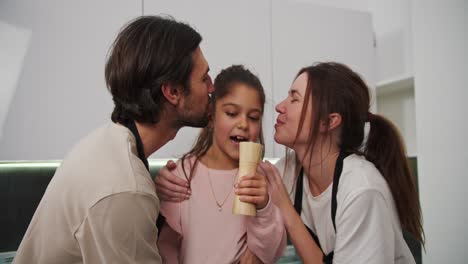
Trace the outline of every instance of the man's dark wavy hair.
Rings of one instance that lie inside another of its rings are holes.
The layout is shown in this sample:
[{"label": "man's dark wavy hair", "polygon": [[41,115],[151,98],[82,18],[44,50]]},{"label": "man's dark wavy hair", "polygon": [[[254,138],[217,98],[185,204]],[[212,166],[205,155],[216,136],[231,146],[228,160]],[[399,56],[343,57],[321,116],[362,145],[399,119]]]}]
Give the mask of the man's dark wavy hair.
[{"label": "man's dark wavy hair", "polygon": [[107,86],[112,95],[115,106],[112,115],[112,122],[124,123],[130,119],[142,123],[157,123],[160,119],[161,112],[164,108],[165,97],[163,96],[161,88],[164,83],[182,87],[184,93],[188,94],[190,90],[190,76],[193,66],[192,55],[199,45],[202,39],[201,35],[187,24],[176,21],[172,17],[149,16],[142,16],[130,22],[121,30],[113,44],[105,68],[105,77]]}]

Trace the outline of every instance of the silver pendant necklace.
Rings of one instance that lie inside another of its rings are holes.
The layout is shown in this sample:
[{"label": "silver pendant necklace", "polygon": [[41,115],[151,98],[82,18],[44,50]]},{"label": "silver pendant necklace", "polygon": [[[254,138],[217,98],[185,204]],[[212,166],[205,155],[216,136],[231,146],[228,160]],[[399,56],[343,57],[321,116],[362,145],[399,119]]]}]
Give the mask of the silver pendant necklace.
[{"label": "silver pendant necklace", "polygon": [[209,182],[211,191],[219,212],[222,212],[223,208],[223,207],[225,203],[229,197],[233,190],[234,181],[236,177],[233,177],[233,181],[231,185],[232,187],[230,191],[227,195],[222,202],[223,203],[218,202],[218,201],[215,194],[212,182],[210,172],[210,170],[207,166],[208,176]]}]

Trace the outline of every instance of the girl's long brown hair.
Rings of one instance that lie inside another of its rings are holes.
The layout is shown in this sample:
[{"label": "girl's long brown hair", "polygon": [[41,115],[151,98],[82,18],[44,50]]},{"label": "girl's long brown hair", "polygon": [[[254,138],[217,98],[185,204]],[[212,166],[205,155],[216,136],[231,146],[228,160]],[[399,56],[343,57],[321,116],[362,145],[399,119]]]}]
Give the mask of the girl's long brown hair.
[{"label": "girl's long brown hair", "polygon": [[[313,128],[308,137],[308,150],[313,151],[319,133],[320,121],[328,125],[330,113],[340,113],[342,120],[339,147],[341,151],[363,155],[376,166],[387,182],[395,202],[400,222],[403,228],[424,244],[424,234],[422,223],[421,209],[415,181],[410,172],[409,165],[405,153],[405,149],[402,138],[397,129],[389,120],[380,115],[369,113],[370,103],[370,96],[368,87],[359,75],[343,64],[332,62],[322,63],[301,69],[298,74],[306,73],[308,77],[306,93],[312,95],[306,97],[303,107],[296,139],[302,129],[310,97],[312,101],[312,114],[311,120]],[[367,121],[370,125],[370,130],[366,140],[364,126]]]},{"label": "girl's long brown hair", "polygon": [[[245,85],[251,89],[253,89],[258,93],[260,100],[262,115],[263,115],[265,100],[265,95],[263,87],[257,76],[256,76],[242,65],[232,65],[219,73],[214,82],[215,90],[212,95],[211,108],[211,119],[208,125],[202,129],[194,145],[191,150],[182,156],[181,161],[183,171],[186,178],[190,185],[193,174],[200,158],[205,155],[213,143],[213,122],[215,114],[217,100],[222,98],[229,94],[237,85],[241,84]],[[195,157],[194,162],[190,164],[190,172],[188,175],[185,168],[185,161],[190,157]],[[263,130],[261,125],[260,130],[259,140],[261,144],[264,144]]]}]

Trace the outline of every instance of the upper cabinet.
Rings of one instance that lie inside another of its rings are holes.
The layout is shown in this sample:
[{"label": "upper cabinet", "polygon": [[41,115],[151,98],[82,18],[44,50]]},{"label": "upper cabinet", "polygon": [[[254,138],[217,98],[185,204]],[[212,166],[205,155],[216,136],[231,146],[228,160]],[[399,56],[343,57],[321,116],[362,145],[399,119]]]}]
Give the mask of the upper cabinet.
[{"label": "upper cabinet", "polygon": [[[210,65],[212,77],[216,76],[220,70],[233,64],[243,64],[259,76],[265,89],[266,103],[263,123],[267,157],[281,157],[284,153],[283,148],[275,145],[273,140],[275,115],[274,106],[285,97],[291,83],[300,68],[320,61],[337,61],[347,64],[362,75],[370,87],[374,88],[376,80],[375,50],[371,17],[369,13],[321,6],[316,4],[290,0],[224,1],[212,0],[132,1],[128,0],[80,1],[75,2],[52,0],[34,2],[23,0],[2,0],[0,11],[0,23],[8,24],[8,28],[20,28],[22,33],[8,40],[19,44],[16,53],[17,66],[1,65],[16,76],[17,82],[4,89],[8,92],[9,107],[3,111],[3,134],[0,138],[0,160],[62,159],[76,142],[96,127],[110,120],[113,104],[104,82],[104,68],[107,53],[120,28],[130,20],[140,15],[171,15],[177,20],[186,22],[198,30],[203,37],[201,47]],[[169,158],[178,157],[190,149],[198,133],[197,129],[184,128],[177,134],[176,138],[154,154],[151,158]]]}]

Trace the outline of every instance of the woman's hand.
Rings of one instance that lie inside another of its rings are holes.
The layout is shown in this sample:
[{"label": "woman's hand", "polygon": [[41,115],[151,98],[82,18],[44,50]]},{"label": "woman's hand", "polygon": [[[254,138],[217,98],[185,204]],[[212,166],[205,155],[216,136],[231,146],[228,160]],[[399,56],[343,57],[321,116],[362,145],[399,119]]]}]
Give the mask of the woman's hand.
[{"label": "woman's hand", "polygon": [[315,242],[307,230],[300,216],[296,211],[290,198],[279,172],[277,168],[269,162],[261,162],[260,167],[267,176],[270,188],[272,202],[280,209],[288,235],[297,252],[304,263],[323,263],[323,254],[319,246]]},{"label": "woman's hand", "polygon": [[254,175],[249,175],[243,176],[239,182],[235,184],[235,192],[239,197],[239,201],[246,202],[255,204],[257,210],[263,209],[268,203],[269,199],[268,189],[267,182],[265,176],[258,173]]},{"label": "woman's hand", "polygon": [[268,161],[260,163],[260,168],[266,176],[269,184],[272,202],[282,211],[287,207],[292,205],[290,198],[282,179],[279,172],[277,168]]},{"label": "woman's hand", "polygon": [[255,255],[251,252],[249,248],[248,247],[240,258],[240,260],[239,264],[262,264],[263,262]]},{"label": "woman's hand", "polygon": [[171,172],[176,168],[176,163],[171,160],[167,162],[166,166],[161,169],[158,174],[155,178],[156,191],[159,198],[163,201],[180,202],[185,200],[189,198],[191,193],[189,188],[189,184],[184,180],[178,177]]}]

